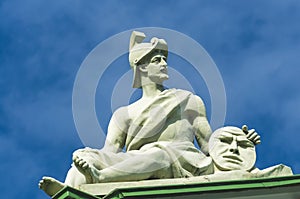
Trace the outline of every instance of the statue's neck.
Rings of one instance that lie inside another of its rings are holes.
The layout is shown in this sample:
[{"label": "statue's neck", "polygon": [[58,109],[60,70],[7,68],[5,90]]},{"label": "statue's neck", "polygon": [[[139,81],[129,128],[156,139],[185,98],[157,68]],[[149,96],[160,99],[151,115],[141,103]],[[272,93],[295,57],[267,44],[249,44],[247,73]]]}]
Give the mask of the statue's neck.
[{"label": "statue's neck", "polygon": [[147,98],[152,98],[158,95],[164,90],[164,86],[159,84],[154,83],[150,83],[146,85],[144,85],[142,86],[143,94],[142,98],[146,99]]}]

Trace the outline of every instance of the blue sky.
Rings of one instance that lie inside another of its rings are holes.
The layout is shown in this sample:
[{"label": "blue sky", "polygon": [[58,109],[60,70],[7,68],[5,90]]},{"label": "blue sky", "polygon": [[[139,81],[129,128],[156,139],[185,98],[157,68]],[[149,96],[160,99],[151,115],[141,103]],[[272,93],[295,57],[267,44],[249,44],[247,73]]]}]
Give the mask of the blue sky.
[{"label": "blue sky", "polygon": [[[163,1],[126,1],[66,0],[56,1],[34,0],[1,0],[0,5],[0,61],[0,139],[2,164],[0,164],[2,195],[6,198],[48,198],[37,186],[39,179],[44,175],[50,175],[62,181],[71,163],[71,155],[74,150],[83,147],[75,128],[72,113],[72,93],[73,85],[78,69],[88,53],[102,41],[115,34],[129,29],[152,26],[172,29],[183,33],[196,40],[205,48],[217,65],[224,81],[227,97],[227,111],[225,125],[240,126],[245,123],[259,132],[262,138],[262,143],[257,149],[258,157],[257,166],[262,168],[281,163],[291,166],[295,173],[300,173],[300,153],[298,129],[300,129],[300,94],[299,87],[300,61],[299,57],[300,47],[300,2],[296,0],[274,1],[240,1],[236,0],[226,1]],[[105,126],[110,118],[111,110],[98,113],[101,125]],[[195,91],[203,97],[206,104],[210,104],[205,90]],[[121,57],[116,63],[129,67],[126,57]],[[97,100],[105,95],[105,88],[103,93],[97,93]],[[113,69],[106,75],[113,76]],[[99,87],[106,88],[102,84],[100,79]]]}]

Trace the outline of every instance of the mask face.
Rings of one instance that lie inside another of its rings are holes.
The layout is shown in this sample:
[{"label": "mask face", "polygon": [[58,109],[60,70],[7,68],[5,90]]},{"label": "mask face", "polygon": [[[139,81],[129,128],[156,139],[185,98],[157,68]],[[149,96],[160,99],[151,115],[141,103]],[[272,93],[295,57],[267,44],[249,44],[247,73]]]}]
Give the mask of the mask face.
[{"label": "mask face", "polygon": [[222,171],[237,170],[246,170],[248,171],[253,168],[256,160],[256,153],[254,144],[249,140],[247,138],[244,132],[240,129],[234,127],[230,128],[227,127],[225,131],[225,128],[224,128],[213,133],[210,139],[209,144],[209,148],[210,146],[209,152],[217,168]]}]

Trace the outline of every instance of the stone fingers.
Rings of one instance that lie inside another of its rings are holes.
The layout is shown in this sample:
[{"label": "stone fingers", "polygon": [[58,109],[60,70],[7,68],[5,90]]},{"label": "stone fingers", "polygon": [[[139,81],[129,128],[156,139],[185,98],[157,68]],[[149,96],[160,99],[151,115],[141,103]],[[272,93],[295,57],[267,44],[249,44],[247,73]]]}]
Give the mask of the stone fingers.
[{"label": "stone fingers", "polygon": [[256,129],[252,129],[248,131],[247,138],[253,142],[255,145],[256,143],[256,145],[261,143],[260,137],[256,131],[254,130]]}]

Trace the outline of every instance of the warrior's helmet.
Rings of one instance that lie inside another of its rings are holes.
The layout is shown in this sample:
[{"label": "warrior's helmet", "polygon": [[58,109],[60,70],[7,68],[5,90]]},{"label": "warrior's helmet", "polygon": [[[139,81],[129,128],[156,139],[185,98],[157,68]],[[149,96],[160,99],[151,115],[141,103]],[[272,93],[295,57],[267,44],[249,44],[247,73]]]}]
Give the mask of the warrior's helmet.
[{"label": "warrior's helmet", "polygon": [[129,49],[129,61],[130,65],[134,72],[134,76],[133,85],[134,88],[140,88],[141,86],[140,77],[139,73],[138,66],[146,61],[148,61],[144,59],[150,54],[156,52],[161,52],[166,58],[168,55],[168,48],[167,44],[165,40],[154,37],[151,39],[150,43],[142,43],[142,41],[146,38],[145,34],[141,32],[133,31],[131,35]]}]

